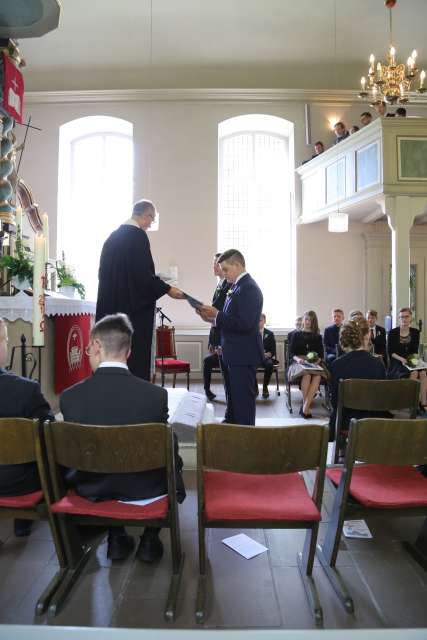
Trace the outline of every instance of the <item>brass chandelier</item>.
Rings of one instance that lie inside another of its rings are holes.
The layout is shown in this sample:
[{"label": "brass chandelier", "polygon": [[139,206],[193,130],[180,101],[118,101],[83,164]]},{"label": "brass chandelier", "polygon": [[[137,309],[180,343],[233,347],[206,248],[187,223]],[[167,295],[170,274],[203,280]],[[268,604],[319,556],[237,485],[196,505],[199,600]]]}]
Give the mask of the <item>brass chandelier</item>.
[{"label": "brass chandelier", "polygon": [[387,62],[382,64],[379,60],[375,66],[375,55],[371,54],[369,60],[368,81],[364,75],[361,79],[361,89],[359,97],[370,102],[371,106],[384,102],[391,104],[399,103],[403,104],[408,102],[413,81],[419,76],[419,85],[417,89],[418,94],[427,91],[424,85],[426,73],[423,69],[420,73],[417,67],[417,52],[415,48],[405,64],[396,61],[396,49],[393,43],[392,18],[392,8],[396,5],[396,0],[386,0],[385,4],[389,11],[389,36],[390,46],[387,55]]}]

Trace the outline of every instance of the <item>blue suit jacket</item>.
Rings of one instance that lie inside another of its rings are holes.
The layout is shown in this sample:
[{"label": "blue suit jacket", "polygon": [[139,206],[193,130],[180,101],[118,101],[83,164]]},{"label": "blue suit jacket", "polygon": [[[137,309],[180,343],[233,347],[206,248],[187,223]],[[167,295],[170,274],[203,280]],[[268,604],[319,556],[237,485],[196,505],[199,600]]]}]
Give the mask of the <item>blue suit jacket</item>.
[{"label": "blue suit jacket", "polygon": [[216,326],[221,330],[221,343],[223,360],[226,365],[257,366],[262,362],[264,354],[259,325],[263,304],[263,298],[261,290],[249,274],[245,274],[230,290],[225,302],[223,310],[219,312],[216,318]]},{"label": "blue suit jacket", "polygon": [[333,324],[325,327],[324,334],[323,342],[324,342],[325,355],[332,355],[337,356],[337,345],[339,341],[339,336],[340,328]]}]

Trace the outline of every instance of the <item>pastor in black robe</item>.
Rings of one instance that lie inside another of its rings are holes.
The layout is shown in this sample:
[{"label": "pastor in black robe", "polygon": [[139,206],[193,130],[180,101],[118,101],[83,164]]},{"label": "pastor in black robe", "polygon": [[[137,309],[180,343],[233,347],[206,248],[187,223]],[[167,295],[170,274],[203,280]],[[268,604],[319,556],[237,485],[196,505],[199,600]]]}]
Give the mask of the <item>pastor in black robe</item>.
[{"label": "pastor in black robe", "polygon": [[147,233],[139,227],[131,224],[123,224],[109,236],[102,249],[100,261],[98,294],[96,312],[96,321],[109,314],[124,313],[130,317],[134,330],[131,354],[128,361],[129,370],[135,375],[149,381],[150,374],[152,338],[156,300],[169,291],[171,286],[156,276]]}]

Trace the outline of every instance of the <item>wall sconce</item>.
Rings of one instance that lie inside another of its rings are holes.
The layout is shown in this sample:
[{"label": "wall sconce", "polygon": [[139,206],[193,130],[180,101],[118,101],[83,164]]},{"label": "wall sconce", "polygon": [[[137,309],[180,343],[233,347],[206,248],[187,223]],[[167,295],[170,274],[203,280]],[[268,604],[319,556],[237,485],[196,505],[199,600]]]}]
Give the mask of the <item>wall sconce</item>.
[{"label": "wall sconce", "polygon": [[348,232],[348,214],[343,213],[338,211],[334,213],[329,215],[328,220],[328,231],[334,233],[339,233]]}]

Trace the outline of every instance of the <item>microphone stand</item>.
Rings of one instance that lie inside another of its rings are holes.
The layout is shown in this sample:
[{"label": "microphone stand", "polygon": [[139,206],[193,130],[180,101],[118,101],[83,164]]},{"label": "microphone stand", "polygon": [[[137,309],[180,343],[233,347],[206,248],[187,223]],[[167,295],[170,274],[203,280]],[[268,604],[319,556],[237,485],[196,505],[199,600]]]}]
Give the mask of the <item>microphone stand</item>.
[{"label": "microphone stand", "polygon": [[[159,316],[160,317],[161,329],[161,333],[163,336],[164,326],[164,321],[166,320],[170,323],[172,323],[172,321],[167,315],[163,313],[161,307],[156,307],[156,312]],[[165,379],[164,366],[164,351],[163,346],[162,344],[161,359],[161,364],[162,362],[161,371],[161,384],[163,388],[164,386]]]}]

